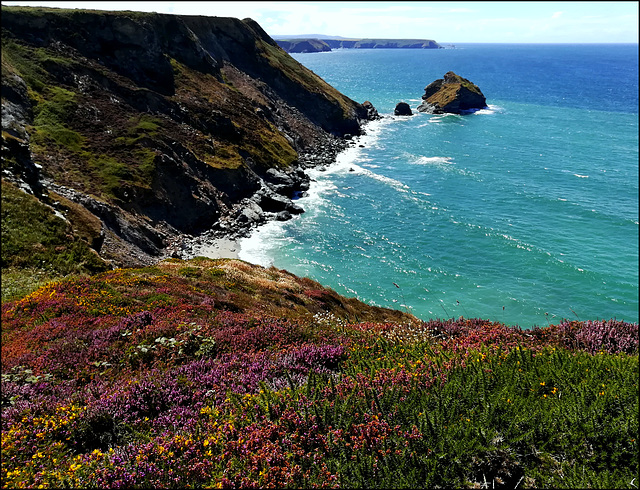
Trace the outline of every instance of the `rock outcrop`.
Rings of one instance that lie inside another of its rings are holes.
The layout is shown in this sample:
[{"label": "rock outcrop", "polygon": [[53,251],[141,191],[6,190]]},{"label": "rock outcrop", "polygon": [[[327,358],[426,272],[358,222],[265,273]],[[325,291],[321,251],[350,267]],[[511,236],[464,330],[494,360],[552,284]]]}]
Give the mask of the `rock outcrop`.
[{"label": "rock outcrop", "polygon": [[423,101],[416,109],[420,112],[439,114],[447,113],[462,114],[487,107],[486,106],[486,99],[477,85],[451,71],[445,74],[443,79],[436,80],[430,84],[425,89],[425,93],[422,97]]},{"label": "rock outcrop", "polygon": [[413,113],[408,103],[404,102],[399,102],[396,106],[394,110],[394,115],[403,116],[409,116],[413,114]]},{"label": "rock outcrop", "polygon": [[377,110],[372,104],[370,101],[365,101],[362,105],[364,106],[367,111],[367,116],[368,120],[377,120],[383,118],[379,114]]},{"label": "rock outcrop", "polygon": [[[196,236],[211,230],[240,236],[265,219],[282,219],[302,210],[290,200],[309,185],[305,168],[330,164],[349,143],[343,136],[362,134],[364,122],[377,118],[375,108],[352,101],[288,55],[253,20],[131,12],[111,12],[2,6],[2,137],[3,181],[21,188],[58,210],[69,222],[84,214],[101,223],[103,239],[97,241],[100,255],[119,267],[151,263],[168,254],[169,247],[185,236]],[[84,208],[72,216],[58,205],[53,193]],[[84,224],[72,223],[78,230]]]},{"label": "rock outcrop", "polygon": [[331,47],[321,40],[317,39],[292,39],[290,40],[278,40],[277,42],[280,47],[289,53],[301,53],[324,52],[331,51]]}]

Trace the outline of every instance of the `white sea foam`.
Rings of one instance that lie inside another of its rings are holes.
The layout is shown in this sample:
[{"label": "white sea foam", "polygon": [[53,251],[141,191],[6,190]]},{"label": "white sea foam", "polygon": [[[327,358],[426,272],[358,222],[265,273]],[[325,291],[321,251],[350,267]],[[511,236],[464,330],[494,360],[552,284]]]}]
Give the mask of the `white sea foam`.
[{"label": "white sea foam", "polygon": [[426,156],[416,155],[408,153],[404,153],[404,156],[409,163],[416,165],[427,165],[435,167],[447,172],[453,172],[465,176],[473,178],[474,180],[481,181],[480,176],[473,172],[457,166],[456,163],[452,157],[442,156]]},{"label": "white sea foam", "polygon": [[447,118],[462,118],[463,116],[456,114],[449,113],[445,114],[430,115],[429,122],[431,124],[437,124],[441,123]]},{"label": "white sea foam", "polygon": [[583,175],[575,173],[573,175],[579,178],[589,178],[589,176],[587,175]]},{"label": "white sea foam", "polygon": [[267,267],[273,265],[273,257],[278,248],[292,240],[285,235],[282,222],[275,221],[271,221],[259,227],[248,237],[244,238],[239,241],[240,249],[238,256],[241,260]]},{"label": "white sea foam", "polygon": [[357,174],[361,174],[388,185],[393,188],[401,192],[406,193],[410,188],[410,187],[395,179],[384,176],[376,173],[364,168],[358,166],[354,166],[353,169]]},{"label": "white sea foam", "polygon": [[431,157],[421,156],[412,156],[411,163],[422,165],[445,164],[449,165],[451,164],[455,164],[452,157],[436,156]]},{"label": "white sea foam", "polygon": [[472,114],[480,115],[493,114],[498,113],[502,113],[504,109],[500,107],[492,104],[487,104],[489,105],[485,108],[476,111]]},{"label": "white sea foam", "polygon": [[[305,209],[305,219],[312,219],[315,214],[319,212],[326,202],[327,196],[338,188],[331,179],[332,175],[353,171],[384,180],[385,178],[358,165],[358,162],[364,163],[370,160],[363,156],[363,149],[360,144],[366,148],[375,147],[383,130],[389,130],[389,126],[395,121],[390,118],[386,118],[375,121],[369,122],[365,129],[367,133],[354,139],[355,144],[338,154],[335,162],[322,170],[318,169],[310,169],[306,171],[312,180],[311,188],[296,203]],[[294,242],[292,238],[286,236],[285,226],[287,222],[271,221],[254,230],[249,237],[239,240],[240,250],[237,256],[242,260],[267,267],[273,265],[279,249],[288,244]],[[401,189],[403,184],[388,178],[388,183]]]}]

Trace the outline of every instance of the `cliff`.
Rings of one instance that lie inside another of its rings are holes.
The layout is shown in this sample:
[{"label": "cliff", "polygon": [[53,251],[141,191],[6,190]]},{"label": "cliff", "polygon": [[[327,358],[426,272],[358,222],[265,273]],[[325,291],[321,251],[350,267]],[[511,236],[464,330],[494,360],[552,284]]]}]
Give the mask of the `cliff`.
[{"label": "cliff", "polygon": [[[64,219],[67,242],[83,241],[108,263],[118,266],[146,265],[169,253],[185,235],[196,235],[212,228],[225,232],[243,230],[265,219],[284,218],[302,210],[290,201],[293,193],[308,187],[307,166],[329,163],[345,145],[344,134],[360,134],[372,110],[344,96],[284,52],[253,20],[130,12],[110,12],[2,6],[2,125],[3,189],[23,188],[27,193],[12,193],[15,207],[36,198],[53,219]],[[5,255],[3,238],[3,268],[11,265],[16,256]],[[3,213],[3,229],[18,225]],[[250,221],[242,211],[249,205],[256,210]],[[35,243],[33,247],[48,248],[47,243]]]},{"label": "cliff", "polygon": [[290,40],[276,40],[277,44],[288,53],[325,52],[331,51],[331,47],[324,41],[319,39],[292,39]]},{"label": "cliff", "polygon": [[433,40],[417,39],[348,39],[338,38],[334,39],[330,38],[317,39],[313,38],[303,38],[299,39],[275,39],[279,46],[289,53],[318,52],[329,51],[333,49],[440,49],[443,47]]}]

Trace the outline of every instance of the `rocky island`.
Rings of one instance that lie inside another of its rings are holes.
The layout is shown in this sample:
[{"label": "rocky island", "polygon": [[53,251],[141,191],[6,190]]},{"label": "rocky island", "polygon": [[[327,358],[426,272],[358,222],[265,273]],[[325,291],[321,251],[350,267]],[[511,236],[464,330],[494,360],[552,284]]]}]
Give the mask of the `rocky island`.
[{"label": "rocky island", "polygon": [[[31,203],[52,219],[60,220],[68,238],[52,246],[60,257],[85,244],[98,256],[86,260],[121,267],[153,263],[163,257],[182,253],[190,238],[207,232],[236,237],[268,219],[286,219],[303,211],[291,198],[308,188],[309,179],[304,169],[331,163],[353,135],[360,135],[365,121],[379,117],[371,103],[359,104],[340,93],[283,51],[254,20],[132,12],[110,12],[2,6],[2,115],[3,203],[22,211]],[[48,248],[49,244],[28,244],[22,236],[10,248],[3,239],[3,267],[29,255],[32,246]]]},{"label": "rocky island", "polygon": [[486,107],[486,99],[477,85],[451,71],[445,73],[444,78],[436,80],[428,85],[422,98],[423,102],[417,107],[417,111],[434,114],[441,114],[446,113],[461,114],[484,108]]},{"label": "rocky island", "polygon": [[302,38],[298,39],[293,38],[289,39],[276,39],[277,44],[286,51],[290,53],[325,52],[335,49],[443,49],[443,47],[433,40],[423,39],[359,39],[337,38],[324,38],[320,39],[312,38]]}]

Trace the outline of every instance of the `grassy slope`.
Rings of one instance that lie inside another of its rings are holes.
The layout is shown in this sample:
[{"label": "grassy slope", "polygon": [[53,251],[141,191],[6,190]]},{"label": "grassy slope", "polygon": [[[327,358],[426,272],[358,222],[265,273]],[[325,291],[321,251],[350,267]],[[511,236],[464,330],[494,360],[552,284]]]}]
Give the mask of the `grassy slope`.
[{"label": "grassy slope", "polygon": [[[74,222],[87,224],[86,228],[74,230],[70,224],[54,214],[52,209],[8,182],[2,181],[2,300],[21,297],[50,280],[72,274],[89,274],[107,270],[109,266],[90,248],[90,240],[99,235],[100,227],[95,223],[94,228],[90,228],[91,220],[78,218]],[[69,213],[80,213],[73,204],[67,201]]]},{"label": "grassy slope", "polygon": [[371,307],[343,298],[311,280],[233,260],[196,259],[186,262],[173,259],[148,269],[122,270],[50,284],[20,300],[2,305],[2,420],[3,482],[9,487],[41,485],[83,487],[148,486],[233,486],[452,487],[518,487],[625,488],[638,474],[638,326],[620,322],[568,323],[525,332],[488,321],[470,320],[420,322],[400,312]]}]

